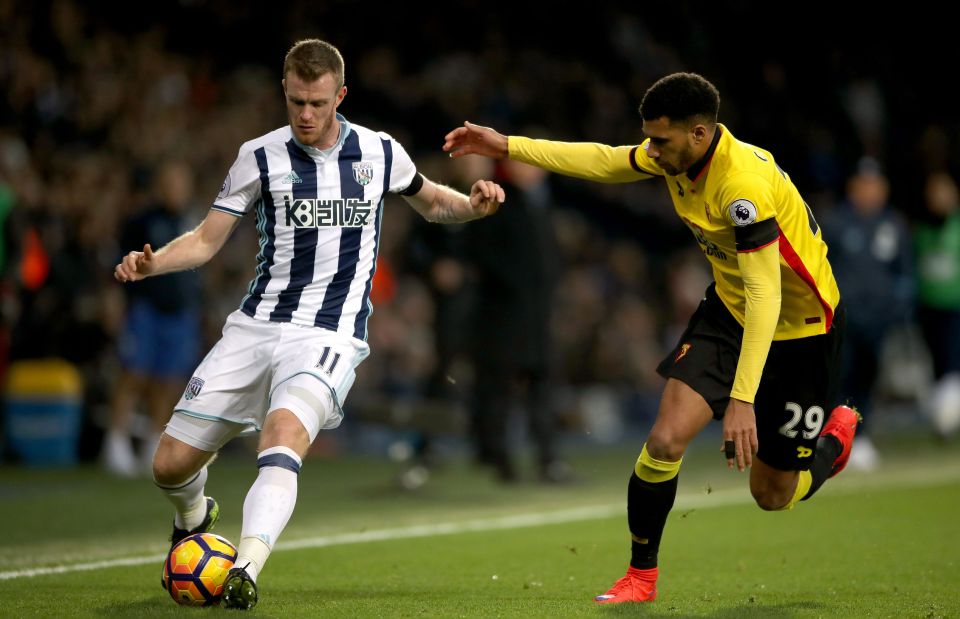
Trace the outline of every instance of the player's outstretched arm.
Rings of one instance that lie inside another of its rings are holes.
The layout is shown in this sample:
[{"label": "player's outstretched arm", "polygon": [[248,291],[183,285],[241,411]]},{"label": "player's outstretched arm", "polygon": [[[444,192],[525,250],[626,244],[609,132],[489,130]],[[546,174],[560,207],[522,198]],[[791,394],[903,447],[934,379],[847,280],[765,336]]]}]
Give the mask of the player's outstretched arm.
[{"label": "player's outstretched arm", "polygon": [[495,181],[479,180],[472,185],[470,196],[465,195],[451,188],[437,184],[424,177],[423,186],[419,192],[411,196],[403,196],[427,221],[439,223],[459,223],[481,218],[494,214],[505,200],[504,190]]},{"label": "player's outstretched arm", "polygon": [[139,281],[148,277],[197,267],[209,261],[221,248],[238,222],[240,218],[212,209],[203,221],[194,229],[173,240],[155,253],[150,245],[146,244],[142,251],[130,251],[115,268],[115,279],[121,282]]},{"label": "player's outstretched arm", "polygon": [[457,158],[467,155],[474,154],[499,159],[508,157],[508,138],[491,128],[473,124],[467,121],[463,127],[458,127],[446,135],[443,150],[449,153],[452,158]]},{"label": "player's outstretched arm", "polygon": [[646,170],[636,166],[633,159],[637,146],[610,146],[596,143],[578,142],[561,142],[517,136],[505,136],[490,128],[465,122],[463,127],[458,127],[446,135],[443,150],[454,158],[473,154],[498,159],[508,158],[539,167],[552,172],[583,179],[606,183],[631,182],[662,175],[652,169]]}]

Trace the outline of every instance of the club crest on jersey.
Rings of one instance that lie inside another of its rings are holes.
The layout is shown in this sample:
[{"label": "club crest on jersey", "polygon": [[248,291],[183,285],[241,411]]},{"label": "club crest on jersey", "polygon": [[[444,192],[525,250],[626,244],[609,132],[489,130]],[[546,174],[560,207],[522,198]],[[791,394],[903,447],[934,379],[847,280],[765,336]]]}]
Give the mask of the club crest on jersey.
[{"label": "club crest on jersey", "polygon": [[739,226],[745,226],[754,223],[757,218],[757,208],[753,203],[745,199],[739,199],[731,203],[728,208],[730,217],[734,225]]},{"label": "club crest on jersey", "polygon": [[373,169],[373,164],[368,162],[361,161],[359,162],[353,162],[352,165],[353,175],[357,183],[363,186],[369,184],[373,179],[374,174]]},{"label": "club crest on jersey", "polygon": [[198,396],[206,381],[198,377],[194,376],[189,381],[184,393],[184,398],[187,400],[191,400]]}]

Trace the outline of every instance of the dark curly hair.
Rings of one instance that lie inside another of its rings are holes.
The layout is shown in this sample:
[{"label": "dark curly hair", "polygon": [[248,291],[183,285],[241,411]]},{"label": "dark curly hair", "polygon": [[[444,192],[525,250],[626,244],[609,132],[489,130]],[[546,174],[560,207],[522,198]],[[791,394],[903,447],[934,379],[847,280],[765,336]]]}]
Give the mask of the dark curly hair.
[{"label": "dark curly hair", "polygon": [[651,121],[665,116],[671,121],[689,121],[694,119],[714,125],[717,121],[720,102],[719,92],[715,86],[700,75],[693,73],[673,73],[658,80],[646,92],[638,109],[643,119]]}]

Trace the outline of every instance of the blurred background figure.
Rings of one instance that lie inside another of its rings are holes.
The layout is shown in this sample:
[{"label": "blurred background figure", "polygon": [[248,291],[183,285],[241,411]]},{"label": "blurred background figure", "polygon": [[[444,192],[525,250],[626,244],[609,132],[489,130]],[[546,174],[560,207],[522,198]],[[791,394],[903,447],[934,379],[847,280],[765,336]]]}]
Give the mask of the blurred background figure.
[{"label": "blurred background figure", "polygon": [[925,212],[915,226],[914,241],[917,271],[917,297],[918,319],[932,358],[935,384],[927,406],[936,430],[945,437],[960,429],[960,198],[956,182],[948,173],[936,172],[927,177],[924,190]]},{"label": "blurred background figure", "polygon": [[[435,351],[434,364],[421,394],[424,401],[419,404],[422,410],[447,410],[444,414],[453,416],[459,413],[465,394],[461,385],[469,382],[470,371],[467,347],[470,336],[464,326],[470,317],[473,295],[467,280],[468,265],[465,260],[466,224],[437,226],[418,218],[412,222],[406,259],[410,269],[425,283],[433,304],[433,340]],[[478,157],[440,160],[436,174],[455,190],[468,192],[475,180],[494,177],[494,167],[490,160]],[[431,423],[431,430],[421,429],[409,434],[406,439],[410,447],[413,467],[427,470],[440,464],[440,457],[435,446],[439,428],[447,424]],[[405,487],[412,485],[401,482]]]},{"label": "blurred background figure", "polygon": [[[383,127],[446,184],[463,186],[457,164],[439,152],[443,134],[465,118],[486,124],[537,124],[564,128],[558,139],[628,144],[643,140],[636,104],[653,79],[672,71],[695,70],[718,78],[725,95],[721,115],[750,141],[769,146],[809,201],[820,223],[845,192],[845,177],[864,153],[885,161],[893,202],[905,208],[911,224],[923,216],[922,186],[931,172],[958,169],[960,152],[954,105],[949,97],[928,97],[929,85],[942,77],[937,63],[914,62],[909,73],[882,72],[876,30],[853,32],[837,20],[835,35],[798,64],[782,53],[803,43],[801,34],[779,33],[762,52],[744,60],[724,40],[724,33],[751,15],[750,5],[708,6],[693,21],[715,27],[666,34],[652,24],[692,17],[684,3],[658,6],[656,15],[641,15],[633,8],[610,2],[590,13],[556,12],[551,28],[531,37],[528,26],[543,10],[519,5],[488,6],[490,27],[481,26],[469,44],[428,19],[400,32],[389,27],[405,16],[405,6],[379,6],[371,24],[379,32],[375,47],[360,29],[329,30],[356,17],[352,3],[295,2],[241,9],[228,3],[196,2],[112,5],[109,12],[76,0],[0,4],[0,186],[5,265],[0,284],[0,362],[59,356],[79,366],[85,388],[80,457],[85,463],[102,456],[103,429],[117,410],[146,413],[148,396],[128,382],[117,344],[124,329],[124,291],[111,277],[120,238],[120,222],[146,202],[142,179],[167,158],[187,162],[203,209],[245,136],[258,135],[282,122],[273,67],[262,64],[291,38],[328,35],[362,68],[349,76],[348,118]],[[689,229],[676,221],[668,196],[648,184],[596,185],[554,177],[552,214],[560,248],[549,364],[568,457],[593,444],[602,448],[648,431],[663,384],[654,370],[672,331],[685,326],[703,288],[703,256],[677,256],[689,242]],[[398,438],[408,444],[411,463],[473,457],[461,447],[474,378],[488,368],[471,366],[473,326],[465,317],[475,302],[464,237],[455,227],[424,226],[388,201],[371,319],[374,354],[357,376],[364,397],[350,401],[346,432],[316,446],[322,454],[368,452],[383,455]],[[231,291],[251,280],[250,246],[257,240],[256,221],[243,220],[217,260],[202,271],[204,341],[215,340],[224,317],[236,307]],[[885,370],[878,385],[876,438],[881,440],[891,421],[904,420],[900,429],[927,430],[916,401],[881,397],[902,392],[886,383],[904,374]],[[454,23],[473,17],[474,6],[451,4],[443,19]],[[242,47],[209,46],[211,24]],[[584,28],[599,34],[588,50],[568,45]],[[148,416],[130,413],[137,437]],[[913,45],[917,59],[938,55]],[[0,462],[12,461],[11,452],[0,448]],[[886,34],[895,36],[900,23],[890,23]]]},{"label": "blurred background figure", "polygon": [[873,396],[879,374],[882,346],[893,328],[907,323],[911,317],[914,287],[909,232],[900,215],[888,204],[889,184],[877,161],[871,158],[864,158],[858,163],[855,173],[848,179],[846,200],[824,220],[824,232],[829,248],[829,256],[847,309],[848,322],[843,354],[844,358],[841,401],[849,401],[864,417],[863,431],[859,432],[850,460],[850,466],[862,470],[874,470],[879,464],[879,455],[870,437],[870,417],[873,410]]},{"label": "blurred background figure", "polygon": [[[117,342],[121,369],[111,400],[109,425],[102,444],[101,459],[105,468],[113,474],[129,477],[147,473],[160,435],[197,361],[201,344],[200,277],[196,271],[190,270],[159,278],[151,278],[125,286],[127,301],[124,323]],[[184,163],[170,162],[158,167],[152,182],[153,201],[123,224],[120,247],[141,248],[148,242],[155,250],[197,225],[190,210],[194,189],[192,173]],[[141,440],[140,454],[135,454],[131,438],[135,435]],[[137,425],[139,411],[146,414],[145,423]]]},{"label": "blurred background figure", "polygon": [[464,232],[467,236],[466,253],[475,278],[475,313],[468,323],[474,371],[474,382],[471,401],[471,425],[476,461],[492,468],[500,482],[515,482],[520,478],[514,453],[510,419],[514,411],[521,411],[527,422],[527,434],[535,449],[538,480],[545,482],[565,482],[571,480],[571,469],[557,454],[558,423],[552,399],[554,392],[551,370],[551,318],[559,255],[551,219],[552,200],[546,171],[517,162],[505,161],[498,164],[499,180],[509,198],[497,217],[474,223]]}]

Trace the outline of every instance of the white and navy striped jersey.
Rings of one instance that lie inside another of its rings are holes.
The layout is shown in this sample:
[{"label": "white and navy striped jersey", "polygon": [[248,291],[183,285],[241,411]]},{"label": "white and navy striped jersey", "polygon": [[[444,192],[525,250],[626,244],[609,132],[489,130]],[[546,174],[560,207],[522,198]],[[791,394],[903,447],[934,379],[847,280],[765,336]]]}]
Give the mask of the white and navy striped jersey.
[{"label": "white and navy striped jersey", "polygon": [[242,312],[255,319],[320,327],[365,340],[371,305],[369,297],[377,258],[384,195],[390,192],[399,193],[420,188],[415,166],[402,146],[387,134],[350,124],[338,113],[341,128],[339,142],[325,152],[296,142],[289,125],[243,144],[212,208],[239,217],[255,209],[260,244],[256,273],[240,306]]}]

